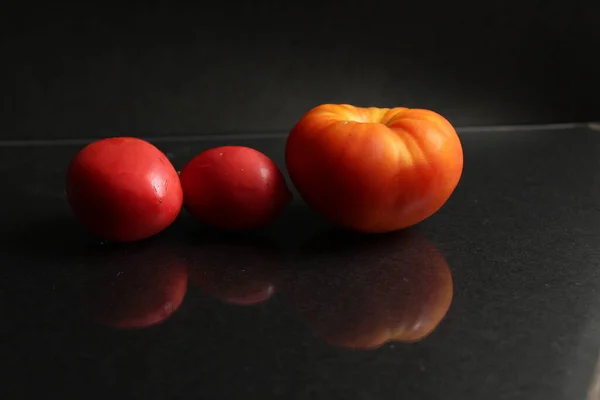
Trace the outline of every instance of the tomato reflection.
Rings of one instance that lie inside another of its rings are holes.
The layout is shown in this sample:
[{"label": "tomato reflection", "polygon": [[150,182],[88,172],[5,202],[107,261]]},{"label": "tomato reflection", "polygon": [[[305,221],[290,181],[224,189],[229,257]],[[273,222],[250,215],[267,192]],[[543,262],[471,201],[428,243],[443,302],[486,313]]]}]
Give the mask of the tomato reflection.
[{"label": "tomato reflection", "polygon": [[149,327],[163,322],[173,314],[182,303],[187,290],[188,272],[184,261],[173,252],[172,247],[153,241],[136,244],[116,245],[98,252],[92,257],[93,263],[90,267],[90,277],[85,284],[84,301],[85,309],[93,320],[99,323],[117,328],[130,329]]},{"label": "tomato reflection", "polygon": [[229,235],[214,233],[197,239],[194,245],[187,250],[190,263],[190,280],[205,293],[227,303],[246,306],[253,305],[267,301],[277,290],[278,278],[281,268],[281,261],[274,245],[266,239],[243,234],[239,235]]},{"label": "tomato reflection", "polygon": [[336,231],[316,239],[306,250],[300,260],[302,264],[294,279],[290,279],[287,286],[289,299],[300,316],[320,337],[332,344],[353,348],[376,348],[387,342],[413,342],[422,339],[433,331],[441,321],[449,309],[453,294],[453,285],[450,270],[444,258],[428,240],[413,233],[403,232],[386,235],[363,235]]}]

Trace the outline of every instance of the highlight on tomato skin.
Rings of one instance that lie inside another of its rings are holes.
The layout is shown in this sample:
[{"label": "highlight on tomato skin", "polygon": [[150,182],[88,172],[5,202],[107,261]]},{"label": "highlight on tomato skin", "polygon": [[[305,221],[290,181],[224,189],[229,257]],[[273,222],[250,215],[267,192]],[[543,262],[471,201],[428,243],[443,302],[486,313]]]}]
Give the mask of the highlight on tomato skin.
[{"label": "highlight on tomato skin", "polygon": [[418,223],[436,213],[447,201],[459,183],[463,167],[463,153],[459,137],[450,123],[442,116],[430,110],[401,108],[364,108],[341,104],[325,104],[314,108],[305,114],[291,130],[286,143],[286,164],[291,180],[306,203],[328,219],[348,229],[368,233],[383,233],[402,229]]},{"label": "highlight on tomato skin", "polygon": [[282,173],[271,159],[257,150],[242,146],[223,146],[204,151],[189,161],[181,171],[180,178],[184,194],[184,207],[195,218],[211,226],[227,230],[244,230],[262,227],[275,219],[292,200],[292,195],[286,184]]},{"label": "highlight on tomato skin", "polygon": [[197,238],[187,246],[187,257],[189,261],[190,281],[206,294],[229,304],[241,306],[250,306],[266,302],[278,291],[279,282],[283,273],[282,258],[277,246],[269,240],[258,236],[223,234],[211,232]]},{"label": "highlight on tomato skin", "polygon": [[188,286],[188,271],[185,259],[172,250],[172,246],[154,243],[141,242],[124,247],[105,245],[95,253],[88,256],[88,275],[83,286],[82,300],[85,312],[89,318],[99,324],[120,329],[137,329],[146,328],[163,323],[177,311],[183,302]]},{"label": "highlight on tomato skin", "polygon": [[96,141],[83,148],[72,160],[67,171],[66,190],[69,203],[76,218],[89,232],[104,239],[120,242],[130,242],[148,238],[162,231],[172,224],[179,214],[183,203],[183,194],[177,172],[164,153],[148,142],[140,139],[128,137],[116,137]]},{"label": "highlight on tomato skin", "polygon": [[318,337],[335,346],[357,349],[374,349],[391,342],[416,342],[424,339],[436,329],[450,308],[453,295],[453,285],[451,273],[446,261],[439,251],[425,238],[412,232],[406,231],[383,235],[367,235],[335,230],[313,238],[298,259],[303,267],[296,272],[296,276],[286,281],[284,295],[297,314]]}]

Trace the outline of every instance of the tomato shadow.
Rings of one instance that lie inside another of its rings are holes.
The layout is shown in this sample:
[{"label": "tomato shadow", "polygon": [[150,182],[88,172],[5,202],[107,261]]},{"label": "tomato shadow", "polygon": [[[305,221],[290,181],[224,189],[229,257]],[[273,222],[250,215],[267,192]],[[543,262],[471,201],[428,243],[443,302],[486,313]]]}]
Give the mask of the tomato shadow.
[{"label": "tomato shadow", "polygon": [[7,224],[0,238],[0,252],[22,265],[38,265],[59,264],[63,266],[77,262],[80,258],[85,256],[89,248],[101,241],[87,234],[73,218],[61,215],[55,215],[26,219]]},{"label": "tomato shadow", "polygon": [[[3,280],[10,283],[8,290],[30,318],[34,315],[53,315],[57,321],[71,321],[77,325],[81,320],[81,308],[87,318],[104,325],[121,328],[137,328],[157,324],[164,320],[176,310],[182,302],[187,286],[187,270],[176,243],[167,236],[159,235],[143,241],[132,243],[114,243],[103,241],[89,234],[67,213],[39,214],[28,216],[18,215],[11,218],[3,231],[0,243],[4,264],[1,275]],[[67,307],[55,308],[61,303]],[[47,303],[48,297],[54,301]]]},{"label": "tomato shadow", "polygon": [[451,273],[446,260],[433,244],[413,229],[390,234],[368,235],[333,229],[319,233],[306,243],[294,259],[295,263],[293,273],[285,283],[285,298],[297,314],[315,334],[331,344],[349,348],[366,349],[379,347],[388,342],[412,342],[422,340],[434,331],[446,314],[452,302],[453,288]]},{"label": "tomato shadow", "polygon": [[161,243],[161,246],[166,246],[168,241],[169,246],[176,246],[176,236],[169,229],[154,236],[137,242],[125,243],[111,242],[98,237],[88,232],[71,215],[58,214],[38,216],[9,224],[2,232],[0,238],[0,251],[23,265],[34,266],[59,265],[64,268],[70,266],[85,265],[95,257],[100,256],[105,252],[122,248],[134,249],[147,243]]},{"label": "tomato shadow", "polygon": [[324,230],[332,229],[334,225],[303,202],[299,200],[290,204],[279,217],[263,230],[267,234],[280,244],[287,252],[297,252],[301,245],[315,235]]},{"label": "tomato shadow", "polygon": [[279,245],[266,234],[258,232],[224,232],[208,228],[203,228],[188,234],[183,242],[185,247],[185,256],[189,266],[190,282],[204,293],[225,303],[241,306],[248,306],[266,302],[278,291],[280,281],[285,271],[283,254]]}]

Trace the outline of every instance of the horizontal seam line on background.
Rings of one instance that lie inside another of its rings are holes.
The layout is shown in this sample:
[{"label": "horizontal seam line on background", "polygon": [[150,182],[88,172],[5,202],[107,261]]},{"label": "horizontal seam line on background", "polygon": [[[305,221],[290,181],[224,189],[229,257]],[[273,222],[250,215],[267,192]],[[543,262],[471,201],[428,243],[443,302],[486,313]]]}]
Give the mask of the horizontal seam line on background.
[{"label": "horizontal seam line on background", "polygon": [[[224,132],[219,134],[215,133],[165,136],[161,136],[143,135],[139,137],[154,143],[167,142],[177,143],[178,142],[195,142],[210,141],[218,139],[223,140],[264,139],[279,138],[287,136],[288,132],[278,131],[277,132],[259,133]],[[524,131],[554,130],[580,128],[585,127],[596,130],[600,130],[600,124],[593,122],[585,122],[581,123],[534,124],[524,125],[508,125],[456,127],[457,133],[495,132]],[[0,147],[55,146],[84,145],[100,139],[101,137],[95,138],[69,139],[54,139],[0,140]],[[118,136],[127,136],[125,133]]]}]

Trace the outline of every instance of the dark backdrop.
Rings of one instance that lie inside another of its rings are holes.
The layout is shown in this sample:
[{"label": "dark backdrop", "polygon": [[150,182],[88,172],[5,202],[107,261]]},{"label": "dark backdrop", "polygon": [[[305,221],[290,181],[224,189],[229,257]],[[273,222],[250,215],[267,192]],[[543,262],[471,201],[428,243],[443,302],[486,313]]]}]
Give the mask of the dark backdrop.
[{"label": "dark backdrop", "polygon": [[287,130],[309,107],[326,102],[345,102],[360,105],[425,107],[443,113],[457,126],[587,121],[600,119],[598,48],[600,41],[599,7],[596,1],[416,1],[372,2],[352,1],[292,2],[274,1],[220,2],[198,7],[113,8],[71,7],[2,7],[0,138],[5,139],[93,137],[119,135],[160,135]]}]

